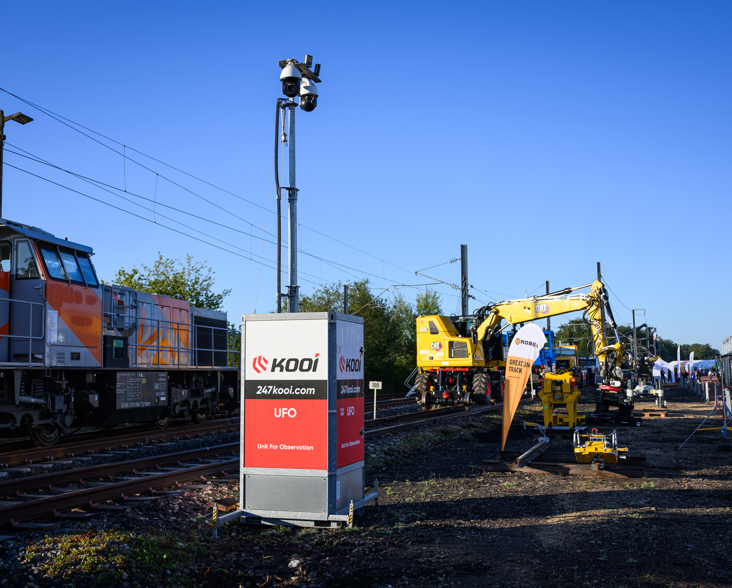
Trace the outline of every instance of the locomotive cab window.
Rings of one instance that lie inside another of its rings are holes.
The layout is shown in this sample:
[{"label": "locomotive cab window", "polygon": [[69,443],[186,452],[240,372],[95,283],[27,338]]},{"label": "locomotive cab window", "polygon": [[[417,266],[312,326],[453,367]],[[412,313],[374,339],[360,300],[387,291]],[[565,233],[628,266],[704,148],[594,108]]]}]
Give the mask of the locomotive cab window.
[{"label": "locomotive cab window", "polygon": [[[79,260],[74,251],[60,248],[49,244],[41,243],[39,247],[43,261],[48,271],[50,277],[57,280],[67,281],[76,284],[97,286],[97,282],[95,277],[91,282],[86,279],[86,271],[84,271],[84,266],[80,267]],[[90,266],[88,257],[85,262]],[[93,269],[91,273],[93,277]]]},{"label": "locomotive cab window", "polygon": [[36,263],[34,254],[29,241],[23,240],[17,241],[16,254],[16,279],[36,279],[40,277]]},{"label": "locomotive cab window", "polygon": [[93,268],[90,259],[84,255],[77,254],[77,259],[83,275],[84,279],[88,286],[94,287],[98,287],[98,282]]},{"label": "locomotive cab window", "polygon": [[5,272],[11,272],[11,253],[12,249],[10,243],[3,241],[5,242],[0,242],[0,271]]},{"label": "locomotive cab window", "polygon": [[79,283],[84,283],[84,279],[83,277],[75,256],[73,252],[59,250],[60,256],[67,275],[72,282]]},{"label": "locomotive cab window", "polygon": [[54,279],[67,281],[67,277],[63,265],[56,249],[49,245],[40,245],[40,251],[49,276]]}]

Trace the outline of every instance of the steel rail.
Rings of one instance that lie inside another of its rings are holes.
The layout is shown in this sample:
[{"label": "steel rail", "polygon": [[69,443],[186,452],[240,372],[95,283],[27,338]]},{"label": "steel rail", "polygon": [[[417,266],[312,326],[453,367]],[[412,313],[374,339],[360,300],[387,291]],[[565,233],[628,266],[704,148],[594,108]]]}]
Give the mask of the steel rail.
[{"label": "steel rail", "polygon": [[382,425],[404,421],[424,419],[426,415],[440,412],[442,415],[449,414],[456,412],[464,413],[469,411],[466,411],[463,406],[457,406],[455,407],[448,407],[436,409],[429,411],[424,411],[412,412],[386,416],[375,419],[366,419],[364,424],[368,427],[376,427]]},{"label": "steel rail", "polygon": [[456,412],[440,410],[431,411],[430,413],[413,413],[422,416],[426,414],[432,414],[432,416],[419,420],[415,420],[404,422],[389,426],[366,430],[365,435],[366,439],[373,439],[393,433],[397,433],[406,430],[433,423],[440,420],[450,420],[472,416],[492,411],[503,408],[501,403],[493,406],[486,406],[478,408],[474,408],[469,411],[461,410]]},{"label": "steel rail", "polygon": [[189,436],[220,432],[227,430],[237,430],[241,420],[237,417],[173,429],[137,431],[129,434],[88,440],[45,447],[13,451],[9,453],[0,453],[0,466],[4,467],[29,464],[40,460],[48,461],[60,458],[64,458],[87,455],[91,452],[109,450],[116,448],[128,448],[137,444],[144,444],[163,439],[176,439]]},{"label": "steel rail", "polygon": [[57,515],[63,511],[86,506],[92,506],[111,500],[124,500],[130,496],[194,480],[218,473],[224,473],[239,468],[239,457],[199,466],[185,467],[176,470],[146,475],[139,478],[123,480],[89,488],[83,488],[52,496],[45,497],[0,508],[0,526],[11,525],[38,518]]},{"label": "steel rail", "polygon": [[78,483],[83,485],[87,481],[93,478],[111,478],[124,473],[133,473],[140,469],[149,468],[168,463],[178,463],[200,459],[206,457],[217,457],[218,455],[238,451],[239,442],[149,457],[132,460],[49,473],[45,474],[14,479],[0,482],[0,497],[7,497],[24,494],[33,491],[53,490],[59,485]]}]

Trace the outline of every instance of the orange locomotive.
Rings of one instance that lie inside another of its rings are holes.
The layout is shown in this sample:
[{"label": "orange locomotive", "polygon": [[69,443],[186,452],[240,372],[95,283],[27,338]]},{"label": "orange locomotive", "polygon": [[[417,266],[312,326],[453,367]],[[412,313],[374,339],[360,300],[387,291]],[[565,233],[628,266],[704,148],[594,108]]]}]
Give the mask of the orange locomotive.
[{"label": "orange locomotive", "polygon": [[36,227],[0,219],[0,414],[0,437],[28,435],[39,445],[53,445],[68,429],[82,427],[109,427],[123,423],[150,422],[165,428],[171,416],[186,414],[200,423],[215,413],[238,405],[237,331],[229,330],[225,313],[193,307],[185,300],[135,291],[130,288],[100,284],[91,261],[92,248],[55,237]]}]

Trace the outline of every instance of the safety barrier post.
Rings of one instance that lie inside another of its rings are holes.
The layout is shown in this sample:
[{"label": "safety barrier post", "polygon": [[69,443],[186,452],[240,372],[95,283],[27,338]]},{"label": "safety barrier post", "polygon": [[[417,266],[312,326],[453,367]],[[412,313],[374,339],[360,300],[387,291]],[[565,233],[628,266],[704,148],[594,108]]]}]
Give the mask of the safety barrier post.
[{"label": "safety barrier post", "polygon": [[213,538],[216,539],[218,538],[219,523],[218,516],[218,504],[214,504],[213,507],[212,522],[213,520]]}]

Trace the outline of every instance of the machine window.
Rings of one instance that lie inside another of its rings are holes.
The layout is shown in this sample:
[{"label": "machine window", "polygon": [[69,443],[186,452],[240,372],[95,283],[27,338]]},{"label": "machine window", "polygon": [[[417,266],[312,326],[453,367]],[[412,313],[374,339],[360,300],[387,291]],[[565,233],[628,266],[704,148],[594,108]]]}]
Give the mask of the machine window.
[{"label": "machine window", "polygon": [[98,282],[91,263],[90,259],[87,257],[79,255],[78,260],[82,272],[87,284],[92,287],[98,287]]},{"label": "machine window", "polygon": [[434,335],[439,334],[439,331],[436,325],[433,321],[429,321],[429,330],[430,334]]},{"label": "machine window", "polygon": [[60,255],[66,273],[71,281],[77,283],[85,283],[78,265],[76,258],[73,252],[61,250]]},{"label": "machine window", "polygon": [[11,268],[11,253],[12,249],[10,243],[6,242],[0,242],[0,271],[6,272],[10,272]]},{"label": "machine window", "polygon": [[29,242],[24,240],[17,242],[17,247],[16,278],[21,279],[36,279],[40,277],[33,252]]},{"label": "machine window", "polygon": [[41,245],[40,248],[42,256],[50,277],[55,279],[67,281],[67,278],[63,266],[56,249],[49,246]]}]

